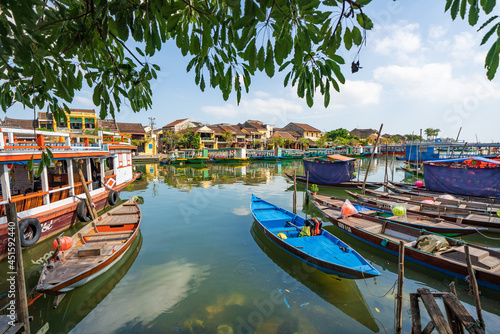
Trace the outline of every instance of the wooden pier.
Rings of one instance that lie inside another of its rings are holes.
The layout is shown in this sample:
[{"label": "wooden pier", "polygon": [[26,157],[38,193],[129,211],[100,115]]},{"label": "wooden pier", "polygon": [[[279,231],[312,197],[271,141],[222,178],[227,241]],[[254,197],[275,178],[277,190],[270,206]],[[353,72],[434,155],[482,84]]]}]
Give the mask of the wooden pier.
[{"label": "wooden pier", "polygon": [[[458,299],[455,294],[451,293],[432,292],[427,288],[419,288],[416,293],[410,293],[410,300],[412,319],[412,334],[420,334],[431,333],[435,328],[439,334],[448,334],[465,333],[465,332],[478,334],[485,333],[484,329],[481,326],[480,322],[475,320],[465,308]],[[420,312],[419,299],[420,298],[431,319],[422,331],[422,328]],[[446,319],[437,303],[435,298],[442,298],[446,314]]]},{"label": "wooden pier", "polygon": [[11,319],[10,317],[6,315],[2,315],[1,317],[0,315],[0,334],[12,334],[24,332],[25,328],[23,323],[14,323],[14,326],[12,326],[8,323],[12,320]]}]

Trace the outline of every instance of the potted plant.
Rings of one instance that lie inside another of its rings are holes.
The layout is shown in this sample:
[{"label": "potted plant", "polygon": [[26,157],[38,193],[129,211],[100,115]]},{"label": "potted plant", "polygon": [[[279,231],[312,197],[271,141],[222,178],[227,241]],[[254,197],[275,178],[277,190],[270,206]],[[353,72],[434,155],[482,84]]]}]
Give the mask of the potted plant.
[{"label": "potted plant", "polygon": [[312,184],[311,187],[311,189],[310,189],[312,193],[312,195],[316,195],[318,191],[319,190],[317,185],[316,184]]}]

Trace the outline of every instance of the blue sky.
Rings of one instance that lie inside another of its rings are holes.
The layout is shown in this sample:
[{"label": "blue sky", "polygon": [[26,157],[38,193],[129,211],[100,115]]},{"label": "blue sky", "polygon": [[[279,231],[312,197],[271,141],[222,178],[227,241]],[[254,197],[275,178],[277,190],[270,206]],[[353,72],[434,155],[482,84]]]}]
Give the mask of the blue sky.
[{"label": "blue sky", "polygon": [[[149,117],[154,117],[157,126],[161,127],[176,119],[186,118],[207,123],[238,123],[252,118],[281,127],[292,121],[311,124],[324,132],[341,127],[351,130],[356,127],[377,129],[384,123],[383,133],[399,134],[418,133],[421,128],[439,128],[443,137],[456,137],[459,129],[463,127],[460,138],[470,142],[478,139],[483,142],[500,141],[500,134],[498,130],[500,95],[500,72],[492,83],[485,78],[484,61],[489,46],[478,46],[484,33],[460,20],[453,22],[448,13],[444,13],[444,1],[427,0],[411,1],[374,0],[365,10],[374,23],[375,28],[367,33],[367,42],[359,57],[362,68],[358,73],[351,74],[350,64],[355,58],[357,49],[342,50],[340,54],[346,61],[343,70],[347,81],[339,93],[332,93],[330,106],[325,109],[319,93],[313,108],[308,108],[304,100],[297,97],[295,88],[283,86],[284,73],[277,73],[272,79],[260,73],[253,78],[249,93],[242,95],[241,104],[237,106],[235,93],[225,102],[220,91],[207,88],[204,93],[194,84],[194,72],[186,73],[186,66],[191,58],[182,56],[174,43],[167,43],[162,50],[149,61],[162,67],[157,81],[152,83],[153,91],[153,106],[151,110],[135,114],[125,105],[117,116],[119,122],[140,122],[146,126]],[[90,90],[85,89],[79,92],[71,108],[93,108]],[[14,106],[7,113],[8,118],[32,118],[32,110],[23,110],[21,106]],[[493,14],[500,14],[499,5]],[[478,26],[485,20],[480,18]]]}]

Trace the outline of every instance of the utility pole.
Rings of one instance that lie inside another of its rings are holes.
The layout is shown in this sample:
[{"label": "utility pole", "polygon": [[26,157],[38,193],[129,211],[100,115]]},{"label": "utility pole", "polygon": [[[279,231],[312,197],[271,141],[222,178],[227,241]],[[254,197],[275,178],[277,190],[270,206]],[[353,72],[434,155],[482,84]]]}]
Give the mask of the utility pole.
[{"label": "utility pole", "polygon": [[153,117],[149,117],[151,131],[150,135],[152,136],[155,124],[155,118]]}]

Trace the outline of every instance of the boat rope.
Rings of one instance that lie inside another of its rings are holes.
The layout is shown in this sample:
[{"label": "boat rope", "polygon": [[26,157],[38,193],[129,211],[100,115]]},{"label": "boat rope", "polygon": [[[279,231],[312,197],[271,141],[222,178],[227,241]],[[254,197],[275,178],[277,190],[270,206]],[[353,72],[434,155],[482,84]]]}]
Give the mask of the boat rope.
[{"label": "boat rope", "polygon": [[364,279],[363,280],[369,291],[376,297],[380,298],[384,298],[388,293],[392,291],[392,294],[394,294],[394,291],[397,284],[397,278],[394,282],[394,283],[385,294],[381,295],[381,296],[374,293],[370,288],[366,282],[366,278],[364,278],[364,273],[362,270],[362,275]]},{"label": "boat rope", "polygon": [[477,229],[475,229],[477,233],[478,233],[484,237],[488,239],[496,240],[500,240],[500,238],[498,238],[490,237],[484,234]]}]

